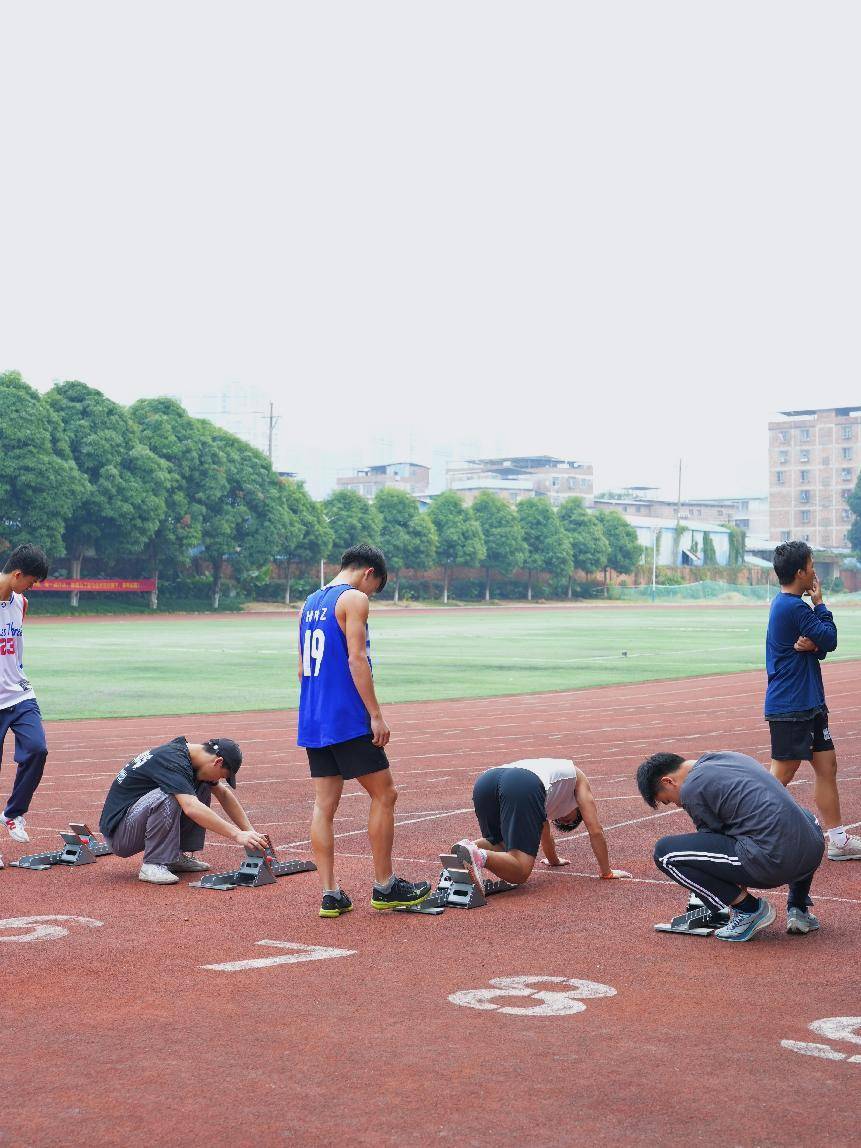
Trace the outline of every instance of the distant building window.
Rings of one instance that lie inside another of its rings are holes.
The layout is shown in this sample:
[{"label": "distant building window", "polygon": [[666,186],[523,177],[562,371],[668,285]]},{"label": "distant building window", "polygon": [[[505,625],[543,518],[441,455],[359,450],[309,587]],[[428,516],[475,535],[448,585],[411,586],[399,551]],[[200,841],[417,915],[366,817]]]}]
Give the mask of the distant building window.
[{"label": "distant building window", "polygon": [[830,466],[830,456],[827,455],[823,455],[821,461],[821,465],[825,467]]},{"label": "distant building window", "polygon": [[791,540],[791,535],[789,531],[781,531],[780,538],[781,542],[787,542]]},{"label": "distant building window", "polygon": [[581,488],[587,490],[589,489],[589,480],[584,478],[580,480]]},{"label": "distant building window", "polygon": [[851,511],[847,508],[843,508],[842,513],[842,521],[849,521],[851,518]]},{"label": "distant building window", "polygon": [[750,526],[750,521],[746,518],[739,518],[735,520],[735,525],[745,530],[749,530]]},{"label": "distant building window", "polygon": [[852,447],[843,447],[841,453],[843,460],[852,460]]},{"label": "distant building window", "polygon": [[800,483],[808,483],[810,480],[810,474],[809,470],[802,469],[800,472]]},{"label": "distant building window", "polygon": [[800,432],[800,441],[805,442],[809,442],[811,438],[811,433],[809,428],[802,428]]},{"label": "distant building window", "polygon": [[808,524],[811,520],[811,514],[810,510],[803,510],[801,513],[801,520],[803,524]]},{"label": "distant building window", "polygon": [[778,459],[780,464],[786,465],[789,461],[789,452],[781,450],[779,453]]},{"label": "distant building window", "polygon": [[843,440],[851,440],[853,436],[853,430],[852,426],[848,424],[844,424],[841,429],[842,437]]},{"label": "distant building window", "polygon": [[799,453],[799,460],[801,463],[805,463],[809,462],[809,450],[801,450]]},{"label": "distant building window", "polygon": [[849,468],[841,468],[841,481],[847,482],[852,480],[852,470]]},{"label": "distant building window", "polygon": [[810,501],[810,491],[804,489],[799,492],[799,502],[806,503]]},{"label": "distant building window", "polygon": [[848,489],[845,489],[841,491],[842,500],[847,501],[851,497],[852,491]]},{"label": "distant building window", "polygon": [[776,484],[781,485],[784,483],[784,472],[779,470],[775,472],[775,478]]},{"label": "distant building window", "polygon": [[810,541],[810,534],[809,533],[803,535],[803,539],[802,540],[809,543]]},{"label": "distant building window", "polygon": [[789,443],[789,431],[779,431],[777,435],[777,441],[780,443]]}]

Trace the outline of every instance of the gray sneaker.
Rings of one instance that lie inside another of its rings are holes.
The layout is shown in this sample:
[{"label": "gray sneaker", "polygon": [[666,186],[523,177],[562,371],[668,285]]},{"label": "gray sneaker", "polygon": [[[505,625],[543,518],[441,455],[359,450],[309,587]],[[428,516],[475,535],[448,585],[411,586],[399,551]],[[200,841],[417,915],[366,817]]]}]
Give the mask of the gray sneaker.
[{"label": "gray sneaker", "polygon": [[172,873],[166,866],[152,863],[143,863],[139,872],[139,880],[151,883],[160,884],[173,884],[179,882],[179,877]]},{"label": "gray sneaker", "polygon": [[194,873],[207,871],[211,868],[207,863],[197,859],[191,854],[181,853],[177,859],[166,866],[172,873]]},{"label": "gray sneaker", "polygon": [[837,846],[829,839],[827,854],[829,860],[835,861],[850,860],[861,860],[861,836],[853,835],[848,835],[847,842],[842,846]]},{"label": "gray sneaker", "polygon": [[760,897],[757,909],[752,912],[748,913],[732,909],[729,923],[714,933],[715,937],[723,941],[742,942],[751,940],[758,931],[765,928],[774,921],[776,914],[773,906],[764,899]]},{"label": "gray sneaker", "polygon": [[787,933],[792,934],[805,934],[819,929],[820,924],[816,916],[808,911],[802,910],[796,907],[792,907],[787,910]]}]

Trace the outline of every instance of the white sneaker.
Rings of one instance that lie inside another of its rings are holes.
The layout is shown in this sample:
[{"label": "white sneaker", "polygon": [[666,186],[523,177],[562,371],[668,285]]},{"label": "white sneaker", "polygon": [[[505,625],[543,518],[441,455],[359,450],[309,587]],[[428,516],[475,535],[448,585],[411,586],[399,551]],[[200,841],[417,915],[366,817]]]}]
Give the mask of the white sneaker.
[{"label": "white sneaker", "polygon": [[469,839],[463,839],[452,846],[451,852],[460,859],[472,877],[478,889],[483,891],[484,885],[484,862],[481,852],[475,842]]},{"label": "white sneaker", "polygon": [[157,884],[171,884],[179,882],[179,877],[174,874],[164,865],[149,863],[143,863],[139,872],[139,880]]},{"label": "white sneaker", "polygon": [[177,858],[166,866],[172,873],[192,873],[208,871],[210,868],[209,864],[197,859],[192,854],[182,853]]},{"label": "white sneaker", "polygon": [[857,860],[861,860],[861,836],[848,835],[846,843],[842,846],[837,846],[829,839],[827,854],[829,860],[835,861],[848,860],[852,859]]},{"label": "white sneaker", "polygon": [[25,828],[25,819],[22,814],[15,818],[6,818],[5,821],[10,837],[17,842],[26,843],[30,840]]},{"label": "white sneaker", "polygon": [[0,855],[0,869],[1,869],[5,868],[5,864],[3,860],[2,855]]}]

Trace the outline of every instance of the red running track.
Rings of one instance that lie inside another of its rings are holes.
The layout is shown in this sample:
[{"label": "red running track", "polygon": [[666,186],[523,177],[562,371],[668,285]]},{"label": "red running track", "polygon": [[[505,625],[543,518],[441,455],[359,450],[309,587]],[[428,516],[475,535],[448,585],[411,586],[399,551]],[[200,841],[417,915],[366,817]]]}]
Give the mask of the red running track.
[{"label": "red running track", "polygon": [[[777,923],[748,946],[656,934],[651,925],[683,909],[682,891],[660,879],[649,856],[658,835],[690,825],[682,811],[653,814],[636,795],[632,774],[641,758],[659,747],[693,755],[724,746],[768,758],[760,673],[542,695],[389,707],[391,758],[400,790],[396,844],[399,870],[411,877],[436,877],[439,852],[474,827],[469,798],[473,778],[485,767],[526,756],[573,756],[592,779],[615,865],[632,871],[634,882],[600,882],[585,837],[562,838],[571,868],[536,873],[527,885],[475,911],[450,910],[440,917],[385,916],[370,909],[366,797],[348,785],[338,821],[341,881],[356,900],[356,912],[339,920],[320,920],[315,874],[282,879],[273,887],[222,893],[137,882],[138,859],[105,858],[89,868],[31,873],[8,868],[0,875],[4,1053],[0,1143],[46,1145],[68,1140],[106,1145],[454,1144],[815,1145],[855,1141],[861,1066],[859,1029],[816,1034],[808,1026],[825,1018],[861,1018],[856,952],[861,918],[861,863],[825,863],[812,890],[824,929],[817,935],[790,938]],[[194,740],[223,732],[239,739],[246,755],[238,789],[257,826],[271,832],[283,856],[306,857],[311,792],[291,713],[52,723],[48,771],[29,818],[31,846],[4,845],[5,859],[53,847],[69,819],[96,821],[111,778],[130,755],[182,732]],[[846,822],[861,822],[861,665],[826,666]],[[218,869],[239,864],[236,848],[213,840],[204,856]],[[343,955],[282,963],[309,951],[262,944],[270,941],[340,950]],[[794,792],[806,805],[812,801],[811,771],[803,766]],[[280,959],[281,963],[229,971],[206,965]],[[43,915],[86,919],[13,925],[9,921]],[[781,1041],[821,1045],[818,1057],[781,1045]],[[545,978],[496,987],[493,978]],[[606,987],[584,1000],[582,980]]]}]

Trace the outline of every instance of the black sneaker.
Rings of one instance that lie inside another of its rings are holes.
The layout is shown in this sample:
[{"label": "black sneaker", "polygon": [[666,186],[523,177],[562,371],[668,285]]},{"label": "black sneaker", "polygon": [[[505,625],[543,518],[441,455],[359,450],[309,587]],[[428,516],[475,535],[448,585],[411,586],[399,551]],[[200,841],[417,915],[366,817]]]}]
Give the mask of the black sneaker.
[{"label": "black sneaker", "polygon": [[349,897],[343,890],[339,890],[338,894],[336,895],[330,893],[324,894],[319,912],[319,917],[338,917],[343,914],[352,911],[353,907],[352,903]]},{"label": "black sneaker", "polygon": [[374,909],[383,910],[419,904],[431,893],[431,885],[425,881],[413,883],[397,876],[390,890],[385,892],[375,885],[372,891],[371,904]]}]

